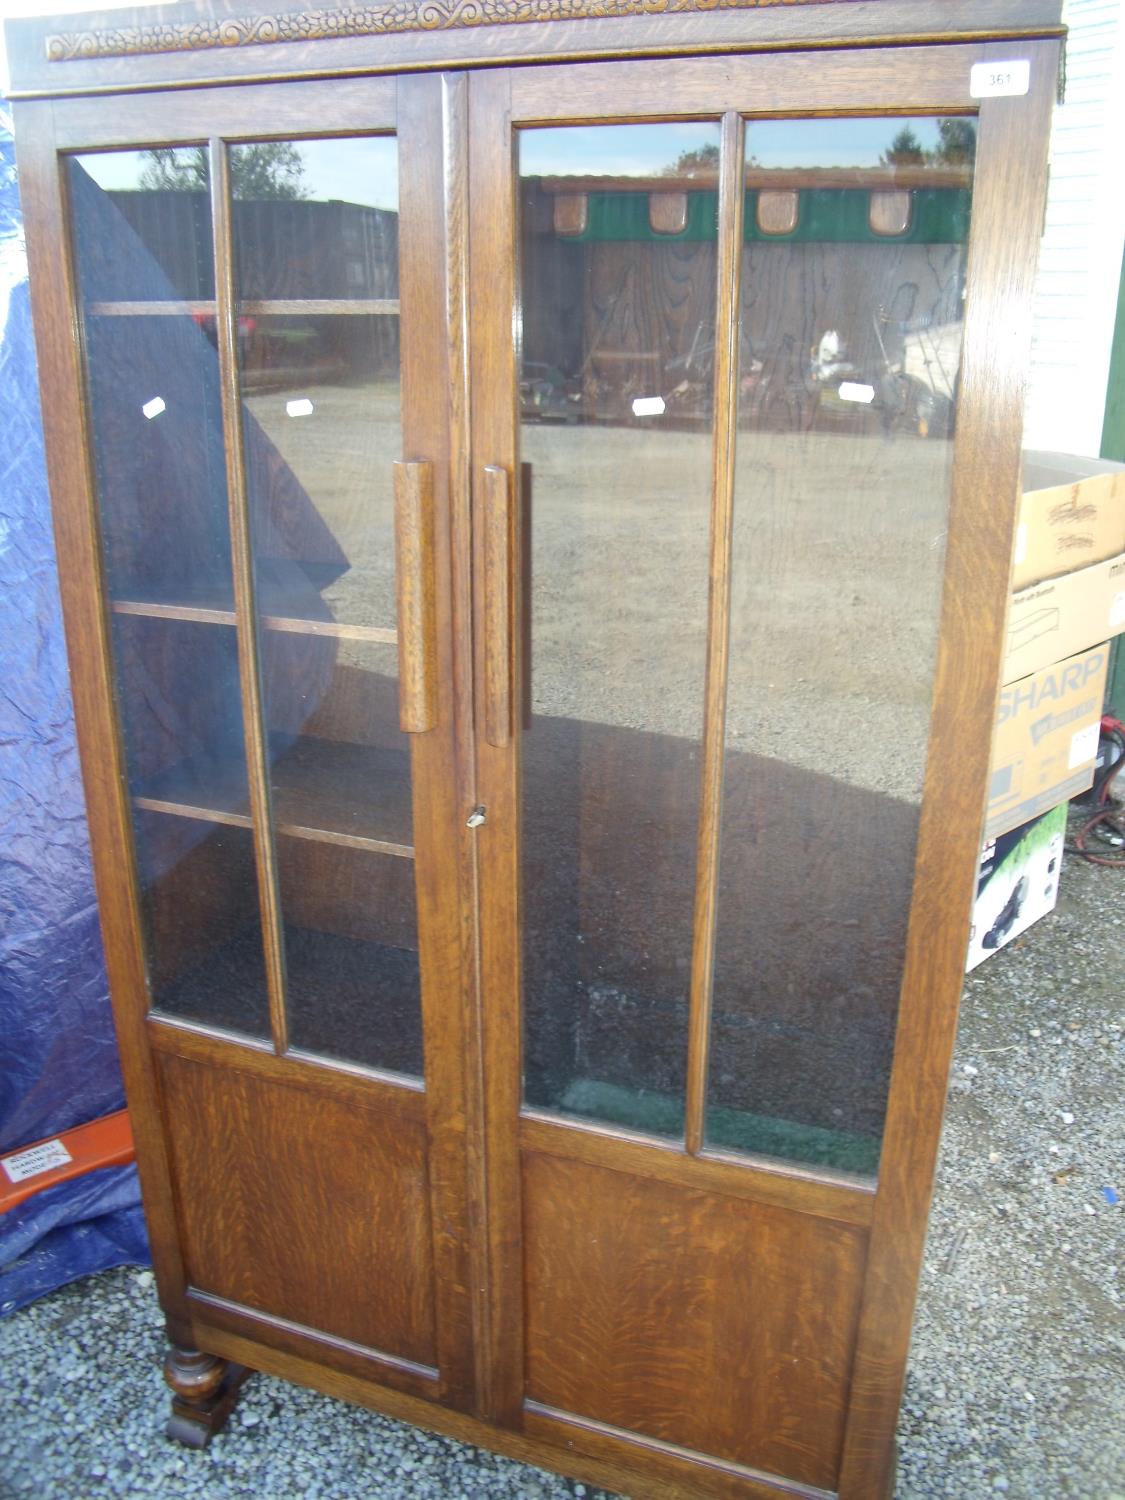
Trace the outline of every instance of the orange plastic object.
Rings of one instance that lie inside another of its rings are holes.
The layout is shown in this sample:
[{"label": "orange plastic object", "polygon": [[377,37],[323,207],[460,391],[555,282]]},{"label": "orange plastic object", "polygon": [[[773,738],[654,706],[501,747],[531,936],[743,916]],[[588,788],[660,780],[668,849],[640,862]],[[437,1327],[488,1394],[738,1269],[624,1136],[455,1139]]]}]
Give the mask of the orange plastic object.
[{"label": "orange plastic object", "polygon": [[[122,1110],[42,1141],[36,1142],[0,1157],[0,1213],[6,1212],[41,1190],[103,1167],[128,1163],[134,1159],[135,1151],[128,1111]],[[36,1170],[31,1152],[42,1152],[45,1164]],[[60,1158],[64,1150],[70,1159],[51,1164],[51,1158]],[[21,1179],[12,1181],[13,1174]]]}]

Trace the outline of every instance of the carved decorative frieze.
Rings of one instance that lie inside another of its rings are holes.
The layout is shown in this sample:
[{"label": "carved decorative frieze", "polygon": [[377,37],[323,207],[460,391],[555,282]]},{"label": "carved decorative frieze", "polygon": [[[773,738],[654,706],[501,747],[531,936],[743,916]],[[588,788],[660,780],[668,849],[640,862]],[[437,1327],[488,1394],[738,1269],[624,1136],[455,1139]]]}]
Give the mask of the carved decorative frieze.
[{"label": "carved decorative frieze", "polygon": [[[279,15],[254,15],[177,23],[165,22],[60,33],[47,37],[46,50],[49,61],[103,58],[396,33],[435,31],[483,26],[635,15],[648,15],[752,9],[795,4],[798,0],[392,0],[385,4],[343,9],[305,11]],[[810,0],[814,3],[828,3],[832,0]]]}]

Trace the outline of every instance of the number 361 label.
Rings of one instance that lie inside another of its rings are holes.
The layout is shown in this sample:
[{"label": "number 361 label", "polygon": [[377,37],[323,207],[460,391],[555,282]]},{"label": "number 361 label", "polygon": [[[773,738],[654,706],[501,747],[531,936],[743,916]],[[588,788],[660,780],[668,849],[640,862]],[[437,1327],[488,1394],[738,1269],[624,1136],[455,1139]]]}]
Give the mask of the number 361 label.
[{"label": "number 361 label", "polygon": [[976,63],[972,66],[970,76],[970,95],[974,98],[1027,95],[1029,89],[1030,77],[1030,60],[1025,59],[1009,61]]}]

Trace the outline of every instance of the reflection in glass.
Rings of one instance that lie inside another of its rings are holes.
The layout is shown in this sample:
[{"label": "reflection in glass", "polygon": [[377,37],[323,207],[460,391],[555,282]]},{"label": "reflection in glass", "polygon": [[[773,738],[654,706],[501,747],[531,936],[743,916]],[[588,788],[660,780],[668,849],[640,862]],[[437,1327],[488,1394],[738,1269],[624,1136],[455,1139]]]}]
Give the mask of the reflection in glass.
[{"label": "reflection in glass", "polygon": [[232,606],[227,495],[218,372],[211,313],[178,299],[212,295],[210,216],[204,161],[202,184],[167,185],[155,166],[163,158],[196,160],[193,147],[156,152],[115,152],[70,158],[68,183],[74,228],[76,273],[81,297],[88,391],[105,565],[111,596],[124,599]]},{"label": "reflection in glass", "polygon": [[[151,999],[159,1010],[258,1036],[269,1036],[258,893],[249,820],[237,645],[233,622],[227,495],[212,304],[213,286],[206,156],[200,147],[106,153],[69,159],[68,178],[102,554],[113,616],[113,668],[129,789]],[[214,609],[227,612],[219,622],[203,623]]]},{"label": "reflection in glass", "polygon": [[238,355],[259,629],[261,682],[283,932],[290,1044],[300,1049],[415,1075],[423,1073],[408,741],[398,728],[392,465],[400,457],[397,148],[391,136],[320,141],[261,143],[230,147],[238,324]]},{"label": "reflection in glass", "polygon": [[[750,121],[746,241],[742,263],[738,452],[736,469],[729,680],[707,1137],[710,1144],[862,1172],[875,1171],[883,1122],[910,901],[936,642],[960,343],[972,141],[968,121]],[[757,194],[796,192],[796,227],[785,237],[762,232]]]},{"label": "reflection in glass", "polygon": [[270,1024],[258,905],[253,839],[250,829],[141,809],[135,814],[135,837],[153,1009],[161,1013],[259,1037],[269,1037]]},{"label": "reflection in glass", "polygon": [[[107,300],[157,302],[177,299],[204,300],[214,297],[214,279],[208,150],[203,146],[91,153],[69,158],[71,196],[74,213],[85,222],[78,236],[83,297],[92,302]],[[94,218],[111,231],[107,234],[92,233]]]},{"label": "reflection in glass", "polygon": [[715,191],[719,135],[715,124],[572,128],[522,132],[520,139],[521,457],[531,465],[530,552],[530,726],[523,735],[525,1099],[531,1105],[672,1135],[682,1130],[706,629],[715,287]]},{"label": "reflection in glass", "polygon": [[374,137],[315,142],[276,142],[232,147],[230,155],[234,196],[234,243],[239,301],[239,362],[247,440],[247,477],[261,606],[266,613],[390,629],[394,625],[392,464],[401,455],[399,369],[397,161],[395,139]]}]

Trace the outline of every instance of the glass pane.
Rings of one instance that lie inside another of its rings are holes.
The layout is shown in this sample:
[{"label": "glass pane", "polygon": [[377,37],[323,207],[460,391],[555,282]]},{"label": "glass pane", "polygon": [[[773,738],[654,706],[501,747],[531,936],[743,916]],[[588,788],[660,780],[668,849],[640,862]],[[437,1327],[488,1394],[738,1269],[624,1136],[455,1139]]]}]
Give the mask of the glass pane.
[{"label": "glass pane", "polygon": [[158,302],[175,299],[206,300],[214,297],[213,249],[208,151],[203,145],[83,154],[69,159],[71,204],[82,225],[78,235],[83,296],[90,301]]},{"label": "glass pane", "polygon": [[974,137],[966,119],[749,121],[730,653],[708,1136],[711,1144],[866,1173],[877,1166],[903,961],[924,766],[944,553]]},{"label": "glass pane", "polygon": [[163,1013],[265,1038],[271,1030],[262,950],[253,841],[251,830],[141,810],[135,817],[135,835],[149,958],[149,976],[153,1007]]},{"label": "glass pane", "polygon": [[423,1073],[408,741],[399,729],[394,575],[393,462],[401,456],[399,397],[397,143],[392,136],[236,146],[230,153],[239,321],[238,351],[272,803],[283,925],[290,1041],[297,1048],[415,1075]]},{"label": "glass pane", "polygon": [[525,1099],[532,1105],[670,1135],[682,1130],[705,655],[711,470],[711,352],[714,342],[718,125],[694,124],[532,129],[520,135],[521,457],[530,463],[530,726],[523,737]]},{"label": "glass pane", "polygon": [[249,819],[237,645],[233,622],[227,498],[213,317],[209,206],[205,155],[195,147],[157,151],[108,153],[70,159],[68,172],[102,550],[113,618],[113,665],[130,793],[151,998],[160,1010],[261,1036],[269,1034],[258,896]]},{"label": "glass pane", "polygon": [[[110,592],[117,599],[233,607],[225,467],[212,303],[185,305],[181,297],[211,297],[210,214],[205,160],[191,147],[156,152],[114,152],[69,159],[69,188],[75,228],[76,269],[82,300],[88,389],[105,564]],[[183,183],[166,166],[169,160],[184,167]]]},{"label": "glass pane", "polygon": [[297,1047],[375,1066],[422,1075],[421,1030],[408,742],[399,729],[395,647],[363,641],[266,629],[261,638],[271,784],[287,968],[290,1042]]},{"label": "glass pane", "polygon": [[261,605],[265,613],[389,629],[394,627],[392,464],[401,457],[399,372],[397,144],[392,136],[326,141],[257,144],[231,147],[237,282],[240,301],[239,360],[244,406],[247,476]]}]

